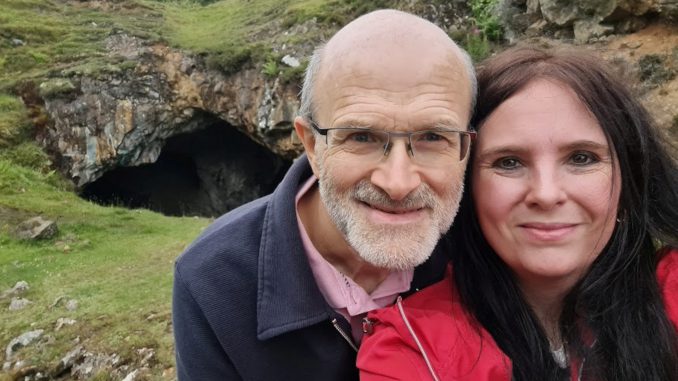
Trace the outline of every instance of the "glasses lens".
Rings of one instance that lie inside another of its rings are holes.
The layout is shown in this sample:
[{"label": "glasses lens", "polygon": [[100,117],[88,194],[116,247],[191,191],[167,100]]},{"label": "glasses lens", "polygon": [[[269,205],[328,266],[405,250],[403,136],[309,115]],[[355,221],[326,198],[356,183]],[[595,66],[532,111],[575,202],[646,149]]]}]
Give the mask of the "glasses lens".
[{"label": "glasses lens", "polygon": [[388,143],[389,137],[388,133],[373,130],[352,128],[338,128],[328,130],[328,145],[331,147],[338,147],[341,151],[358,156],[362,158],[369,157],[382,157],[385,147]]},{"label": "glasses lens", "polygon": [[423,165],[436,166],[443,166],[453,162],[464,160],[470,140],[467,134],[454,131],[423,131],[412,134],[411,140],[414,153],[414,159]]}]

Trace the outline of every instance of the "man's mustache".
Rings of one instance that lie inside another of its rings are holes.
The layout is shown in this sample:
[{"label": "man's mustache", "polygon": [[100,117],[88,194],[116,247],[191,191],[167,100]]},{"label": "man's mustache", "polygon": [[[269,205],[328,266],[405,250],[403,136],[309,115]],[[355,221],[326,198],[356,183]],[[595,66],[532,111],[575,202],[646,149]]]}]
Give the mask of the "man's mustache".
[{"label": "man's mustache", "polygon": [[383,191],[366,180],[362,180],[351,190],[351,196],[355,199],[375,207],[380,207],[388,209],[410,209],[433,208],[437,207],[438,202],[431,188],[426,184],[422,184],[414,191],[409,194],[403,200],[393,200]]}]

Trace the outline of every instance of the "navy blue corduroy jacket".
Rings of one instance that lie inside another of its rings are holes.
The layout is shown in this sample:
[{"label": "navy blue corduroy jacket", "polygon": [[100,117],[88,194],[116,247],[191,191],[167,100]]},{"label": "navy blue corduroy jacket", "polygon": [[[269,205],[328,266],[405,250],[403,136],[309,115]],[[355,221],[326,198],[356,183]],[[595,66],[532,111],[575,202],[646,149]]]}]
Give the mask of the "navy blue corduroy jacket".
[{"label": "navy blue corduroy jacket", "polygon": [[[348,322],[327,304],[315,283],[301,240],[296,218],[295,197],[299,188],[312,174],[305,155],[296,160],[273,194],[244,205],[218,218],[176,261],[173,297],[173,320],[178,380],[183,381],[236,380],[307,380],[338,381],[359,380],[355,366],[356,352],[341,336],[332,324],[334,318],[345,332],[351,332]],[[422,288],[442,278],[447,259],[439,246],[430,259],[415,270],[412,290]]]}]

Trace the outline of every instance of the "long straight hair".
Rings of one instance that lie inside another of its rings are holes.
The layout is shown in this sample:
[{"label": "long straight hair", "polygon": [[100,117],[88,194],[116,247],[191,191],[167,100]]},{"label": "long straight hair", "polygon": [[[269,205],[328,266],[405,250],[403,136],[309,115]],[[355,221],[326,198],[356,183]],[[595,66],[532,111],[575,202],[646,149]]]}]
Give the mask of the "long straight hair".
[{"label": "long straight hair", "polygon": [[[662,254],[659,245],[677,247],[678,207],[678,166],[671,150],[646,111],[625,87],[599,59],[580,52],[565,51],[553,52],[524,48],[514,48],[491,58],[480,65],[478,74],[479,96],[473,122],[482,135],[482,123],[499,105],[536,79],[547,79],[571,88],[599,123],[620,169],[621,187],[617,224],[610,240],[587,272],[565,298],[559,326],[569,354],[580,360],[583,380],[665,381],[678,380],[678,343],[675,330],[666,315],[656,278],[656,268]],[[568,377],[553,359],[546,334],[518,286],[514,275],[485,239],[476,218],[472,196],[472,170],[467,170],[466,191],[460,207],[460,212],[448,236],[457,248],[451,252],[455,281],[463,302],[512,361],[514,380],[554,380]]]}]

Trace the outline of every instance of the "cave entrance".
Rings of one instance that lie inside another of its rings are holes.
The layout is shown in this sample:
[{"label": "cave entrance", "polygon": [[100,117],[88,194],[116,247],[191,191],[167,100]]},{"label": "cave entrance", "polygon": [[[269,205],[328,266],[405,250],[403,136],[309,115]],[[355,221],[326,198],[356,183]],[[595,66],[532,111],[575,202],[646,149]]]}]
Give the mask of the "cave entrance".
[{"label": "cave entrance", "polygon": [[85,186],[80,196],[100,204],[125,206],[132,208],[146,208],[173,216],[199,216],[216,217],[242,204],[272,192],[290,166],[290,161],[282,159],[223,121],[218,121],[201,130],[177,135],[168,139],[155,163],[133,167],[123,167],[109,171],[96,181]]}]

